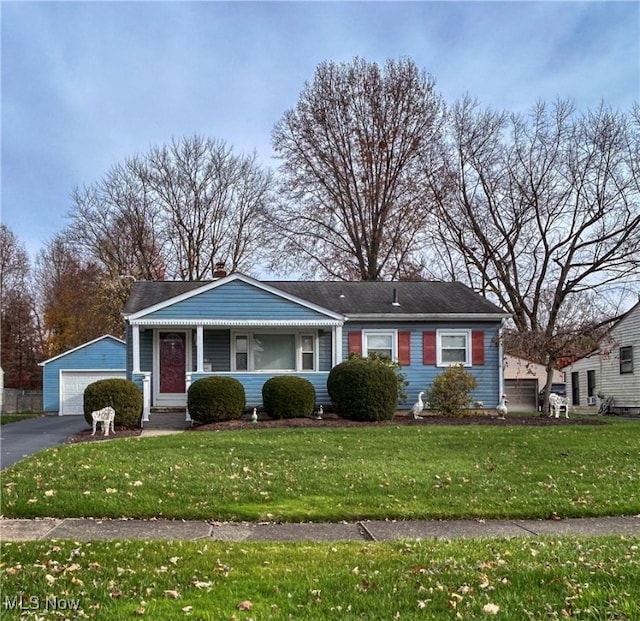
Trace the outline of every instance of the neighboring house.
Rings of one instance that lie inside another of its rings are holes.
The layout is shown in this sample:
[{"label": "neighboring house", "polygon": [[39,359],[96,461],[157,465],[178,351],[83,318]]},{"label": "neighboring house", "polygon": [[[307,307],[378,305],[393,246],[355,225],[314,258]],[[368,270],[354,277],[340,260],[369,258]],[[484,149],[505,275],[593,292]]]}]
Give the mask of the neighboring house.
[{"label": "neighboring house", "polygon": [[39,364],[43,367],[43,411],[48,412],[56,412],[60,415],[84,415],[84,390],[90,384],[101,379],[118,378],[126,378],[126,345],[124,341],[110,335],[105,335],[45,361]]},{"label": "neighboring house", "polygon": [[595,413],[603,397],[614,397],[614,411],[619,414],[640,414],[640,302],[620,318],[613,326],[597,350],[575,361],[564,369],[567,381],[567,395],[571,406]]},{"label": "neighboring house", "polygon": [[[538,407],[538,393],[545,388],[547,377],[545,366],[524,359],[509,355],[504,356],[504,391],[507,396],[509,409],[513,411],[536,411]],[[554,370],[552,382],[557,385],[565,383],[564,373],[559,370]]]},{"label": "neighboring house", "polygon": [[409,408],[416,398],[447,365],[462,363],[479,381],[473,398],[493,407],[502,389],[502,357],[498,338],[505,312],[460,283],[424,282],[389,282],[261,281],[236,273],[208,282],[135,282],[124,309],[127,326],[127,375],[141,387],[145,399],[144,421],[152,408],[186,407],[189,384],[201,378],[213,375],[233,376],[243,383],[249,407],[261,407],[263,383],[273,375],[292,374],[308,379],[315,387],[318,404],[330,404],[326,383],[330,370],[352,352],[384,354],[399,362],[409,383],[406,402],[398,407]]}]

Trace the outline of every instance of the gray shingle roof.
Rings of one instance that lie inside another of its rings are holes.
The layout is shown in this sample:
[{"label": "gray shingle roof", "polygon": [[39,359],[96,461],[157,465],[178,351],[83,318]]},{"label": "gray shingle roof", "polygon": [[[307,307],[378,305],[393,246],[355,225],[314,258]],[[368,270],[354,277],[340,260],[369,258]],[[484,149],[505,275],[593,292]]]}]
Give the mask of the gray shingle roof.
[{"label": "gray shingle roof", "polygon": [[[261,281],[266,285],[329,310],[346,315],[432,315],[453,314],[476,315],[506,315],[504,311],[461,283],[432,281],[373,282],[309,281]],[[134,313],[207,285],[212,281],[193,281],[140,281],[135,283],[124,308],[125,315]],[[399,305],[393,305],[394,292]]]},{"label": "gray shingle roof", "polygon": [[[279,281],[266,283],[281,290],[339,313],[349,315],[388,314],[396,315],[419,314],[502,314],[502,310],[461,283],[454,283],[431,281],[374,282]],[[393,305],[394,293],[399,305]]]}]

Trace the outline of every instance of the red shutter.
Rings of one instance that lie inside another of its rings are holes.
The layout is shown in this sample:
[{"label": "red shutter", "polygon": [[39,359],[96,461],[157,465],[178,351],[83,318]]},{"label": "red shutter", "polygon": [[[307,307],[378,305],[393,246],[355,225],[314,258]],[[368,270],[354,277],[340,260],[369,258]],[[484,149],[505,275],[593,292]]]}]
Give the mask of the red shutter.
[{"label": "red shutter", "polygon": [[423,365],[436,365],[436,331],[424,331],[423,334]]},{"label": "red shutter", "polygon": [[483,331],[472,331],[472,365],[485,365],[484,339],[484,335],[485,336]]},{"label": "red shutter", "polygon": [[400,365],[411,365],[411,348],[410,339],[411,335],[410,331],[398,331],[398,361]]},{"label": "red shutter", "polygon": [[349,331],[348,334],[348,353],[351,354],[353,353],[361,355],[362,353],[362,336],[360,331]]}]

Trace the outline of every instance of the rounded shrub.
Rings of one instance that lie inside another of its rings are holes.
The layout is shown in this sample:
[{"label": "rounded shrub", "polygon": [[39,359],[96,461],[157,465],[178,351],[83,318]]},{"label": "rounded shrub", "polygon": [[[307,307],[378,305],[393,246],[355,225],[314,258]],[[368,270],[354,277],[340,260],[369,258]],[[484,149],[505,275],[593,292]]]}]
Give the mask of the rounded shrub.
[{"label": "rounded shrub", "polygon": [[276,419],[302,417],[309,417],[313,414],[316,398],[315,390],[311,382],[303,378],[295,376],[275,376],[266,381],[262,389],[263,406],[269,417]]},{"label": "rounded shrub", "polygon": [[187,398],[189,413],[193,420],[202,424],[239,419],[243,414],[246,402],[245,391],[243,386],[236,378],[220,376],[201,378],[189,386]]},{"label": "rounded shrub", "polygon": [[337,413],[342,417],[350,420],[363,421],[376,421],[392,419],[397,407],[399,380],[393,365],[383,359],[354,356],[347,360],[337,365],[330,371],[327,383],[328,392],[335,406]]},{"label": "rounded shrub", "polygon": [[477,379],[460,365],[455,365],[447,368],[442,373],[435,377],[427,394],[430,409],[435,410],[443,414],[451,416],[460,416],[464,414],[466,409],[475,402],[470,394],[477,386]]},{"label": "rounded shrub", "polygon": [[88,424],[92,424],[91,413],[108,406],[114,407],[115,413],[114,425],[132,428],[140,428],[143,405],[142,391],[133,381],[119,378],[99,380],[87,386],[84,392],[84,417]]}]

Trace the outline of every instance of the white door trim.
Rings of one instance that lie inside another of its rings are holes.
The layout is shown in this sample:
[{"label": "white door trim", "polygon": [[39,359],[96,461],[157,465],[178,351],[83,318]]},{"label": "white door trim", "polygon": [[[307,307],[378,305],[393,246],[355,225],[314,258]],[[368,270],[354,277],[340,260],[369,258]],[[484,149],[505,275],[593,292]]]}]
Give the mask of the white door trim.
[{"label": "white door trim", "polygon": [[191,369],[192,361],[192,330],[168,327],[154,329],[153,340],[153,404],[157,406],[186,406],[187,400],[187,393],[160,393],[160,333],[170,332],[184,334],[185,336],[185,368],[184,370],[186,386],[186,374]]}]

